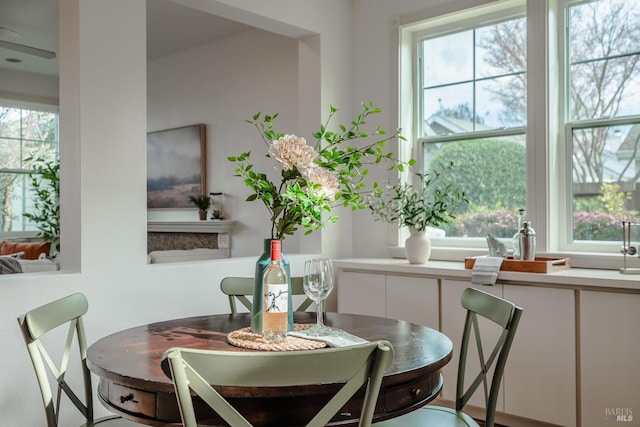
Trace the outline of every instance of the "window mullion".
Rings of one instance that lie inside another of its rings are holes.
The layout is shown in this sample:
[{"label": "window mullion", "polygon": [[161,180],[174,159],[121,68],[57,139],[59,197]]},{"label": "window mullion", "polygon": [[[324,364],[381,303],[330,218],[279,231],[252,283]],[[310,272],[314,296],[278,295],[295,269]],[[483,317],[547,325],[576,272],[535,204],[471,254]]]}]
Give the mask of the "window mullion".
[{"label": "window mullion", "polygon": [[549,88],[554,86],[554,82],[550,82],[549,40],[552,39],[550,32],[554,31],[550,22],[549,6],[552,0],[528,0],[527,5],[527,85],[528,89],[527,104],[527,142],[526,146],[527,154],[527,217],[532,221],[537,233],[538,252],[548,252],[551,245],[550,237],[557,234],[550,233],[550,216],[550,206],[548,192],[554,186],[550,185],[550,171],[548,162],[553,131],[556,125],[550,107],[550,95]]},{"label": "window mullion", "polygon": [[475,133],[477,130],[476,118],[477,106],[477,99],[476,95],[477,91],[477,83],[476,52],[476,28],[472,32],[472,88],[472,128]]},{"label": "window mullion", "polygon": [[593,119],[574,121],[568,121],[568,122],[572,129],[585,129],[597,127],[604,127],[626,125],[633,124],[637,124],[640,120],[640,116],[633,115],[635,116],[629,116],[612,118],[598,119]]},{"label": "window mullion", "polygon": [[448,142],[482,138],[488,138],[518,135],[526,133],[526,127],[514,127],[507,129],[499,129],[484,131],[472,132],[457,134],[442,135],[435,137],[426,137],[418,138],[418,142],[423,143]]}]

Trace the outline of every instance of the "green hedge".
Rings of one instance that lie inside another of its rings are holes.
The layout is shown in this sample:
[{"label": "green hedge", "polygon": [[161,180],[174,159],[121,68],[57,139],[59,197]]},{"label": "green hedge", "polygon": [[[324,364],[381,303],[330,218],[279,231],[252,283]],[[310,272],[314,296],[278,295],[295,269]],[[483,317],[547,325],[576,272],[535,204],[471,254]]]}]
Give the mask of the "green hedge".
[{"label": "green hedge", "polygon": [[633,221],[635,220],[627,215],[619,215],[597,212],[578,212],[574,214],[574,240],[616,241],[622,242],[622,221]]},{"label": "green hedge", "polygon": [[515,234],[518,222],[517,216],[517,212],[505,208],[492,211],[484,210],[457,215],[456,219],[444,227],[448,237],[486,237],[488,233],[498,238],[511,238]]},{"label": "green hedge", "polygon": [[526,154],[523,146],[515,142],[487,139],[489,140],[458,141],[447,144],[436,153],[432,160],[432,164],[453,162],[454,166],[442,181],[454,183],[463,191],[470,202],[468,210],[474,210],[474,207],[488,207],[492,209],[506,208],[516,210],[525,206],[526,198]]},{"label": "green hedge", "polygon": [[[517,226],[517,214],[514,210],[500,209],[492,212],[487,211],[469,212],[457,216],[454,221],[443,227],[449,237],[486,237],[488,232],[499,238],[511,238],[515,233]],[[574,217],[574,240],[605,241],[622,241],[622,221],[628,221],[636,222],[639,218],[634,218],[627,215],[617,215],[599,212],[575,212]]]}]

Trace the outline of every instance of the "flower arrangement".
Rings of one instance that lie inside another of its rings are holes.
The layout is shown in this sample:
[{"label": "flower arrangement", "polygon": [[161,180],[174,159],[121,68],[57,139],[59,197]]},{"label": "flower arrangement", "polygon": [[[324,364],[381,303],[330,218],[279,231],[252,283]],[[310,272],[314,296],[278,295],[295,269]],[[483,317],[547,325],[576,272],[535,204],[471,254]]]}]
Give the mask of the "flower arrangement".
[{"label": "flower arrangement", "polygon": [[[306,228],[306,234],[323,227],[329,222],[336,222],[339,218],[330,214],[332,207],[339,204],[350,207],[354,210],[367,208],[364,195],[366,186],[365,179],[369,166],[390,162],[394,164],[390,167],[403,171],[405,165],[412,165],[415,161],[401,162],[392,158],[392,153],[383,151],[387,142],[396,138],[403,139],[399,131],[390,135],[378,126],[371,133],[364,130],[368,117],[383,111],[371,103],[362,103],[362,111],[349,126],[339,124],[339,132],[328,130],[329,122],[338,110],[331,105],[328,120],[313,136],[316,141],[314,145],[308,145],[305,138],[274,131],[274,123],[279,114],[263,115],[259,112],[246,121],[257,129],[267,147],[267,156],[275,161],[276,168],[280,170],[279,182],[274,182],[264,173],[255,171],[250,159],[251,151],[245,152],[238,156],[228,157],[229,161],[236,163],[235,176],[241,177],[252,192],[247,201],[261,200],[270,213],[272,239],[283,239],[288,235],[293,235],[300,226]],[[350,146],[349,142],[374,138],[374,142],[369,142],[360,147]]]},{"label": "flower arrangement", "polygon": [[426,173],[415,173],[421,181],[421,187],[415,188],[412,184],[402,183],[392,186],[388,184],[384,187],[376,186],[373,192],[368,196],[368,203],[375,219],[404,226],[418,230],[426,230],[428,226],[436,227],[446,223],[455,218],[454,214],[463,204],[468,202],[463,191],[457,188],[453,184],[442,182],[443,172],[452,168],[452,162],[447,165],[438,164]]}]

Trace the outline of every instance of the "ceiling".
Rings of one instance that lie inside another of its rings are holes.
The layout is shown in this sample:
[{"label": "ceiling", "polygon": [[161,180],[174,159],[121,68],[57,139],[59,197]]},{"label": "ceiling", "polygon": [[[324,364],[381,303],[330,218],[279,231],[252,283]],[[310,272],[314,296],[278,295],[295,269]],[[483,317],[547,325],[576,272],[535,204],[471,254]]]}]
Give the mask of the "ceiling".
[{"label": "ceiling", "polygon": [[[0,27],[11,30],[17,34],[0,29],[0,68],[6,68],[18,71],[35,73],[53,76],[58,76],[58,0],[0,0]],[[155,59],[246,31],[252,27],[209,14],[165,0],[147,0],[147,59]],[[54,59],[47,59],[3,47],[2,42],[7,42],[24,45],[57,53]]]}]

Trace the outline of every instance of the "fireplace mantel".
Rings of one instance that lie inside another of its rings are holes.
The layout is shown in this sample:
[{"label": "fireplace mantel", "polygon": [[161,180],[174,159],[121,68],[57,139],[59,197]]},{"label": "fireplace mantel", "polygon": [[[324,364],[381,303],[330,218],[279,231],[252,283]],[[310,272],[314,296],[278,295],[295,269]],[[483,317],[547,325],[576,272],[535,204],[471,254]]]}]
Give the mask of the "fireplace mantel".
[{"label": "fireplace mantel", "polygon": [[238,221],[231,220],[205,220],[201,221],[147,221],[148,243],[148,251],[175,249],[186,249],[196,247],[209,247],[225,251],[227,257],[231,256],[231,237],[232,231]]},{"label": "fireplace mantel", "polygon": [[227,220],[206,220],[202,221],[148,221],[148,232],[165,232],[188,233],[216,233],[220,234],[225,233],[230,233],[235,225],[237,221]]}]

